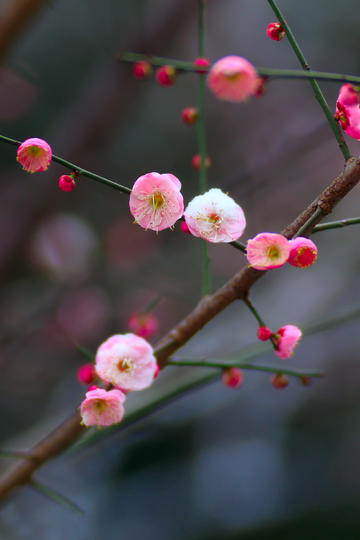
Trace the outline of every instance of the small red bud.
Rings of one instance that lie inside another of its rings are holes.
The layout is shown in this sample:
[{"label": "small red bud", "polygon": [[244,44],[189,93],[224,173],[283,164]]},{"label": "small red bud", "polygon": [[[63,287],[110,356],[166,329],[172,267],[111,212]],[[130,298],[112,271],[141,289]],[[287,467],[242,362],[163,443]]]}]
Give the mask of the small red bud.
[{"label": "small red bud", "polygon": [[144,313],[134,312],[130,317],[128,321],[128,326],[131,331],[137,335],[146,339],[150,338],[152,336],[157,332],[159,325],[158,319],[155,314],[151,313]]},{"label": "small red bud", "polygon": [[222,376],[222,382],[229,388],[235,389],[240,387],[243,383],[244,379],[244,375],[242,370],[238,368],[234,367],[235,368],[230,368],[224,369]]},{"label": "small red bud", "polygon": [[182,231],[183,232],[187,234],[191,234],[188,226],[186,222],[184,221],[182,221],[180,227]]},{"label": "small red bud", "polygon": [[196,70],[196,73],[206,73],[211,64],[210,65],[210,61],[206,58],[205,58],[199,57],[201,58],[197,58],[194,62],[195,66],[199,67],[200,68]]},{"label": "small red bud", "polygon": [[133,64],[133,74],[136,79],[141,80],[147,78],[152,72],[152,67],[150,63],[146,61],[139,61]]},{"label": "small red bud", "polygon": [[99,387],[95,385],[91,385],[90,387],[89,385],[88,391],[91,391],[99,389],[97,388]]},{"label": "small red bud", "polygon": [[96,376],[95,369],[94,365],[89,363],[90,364],[85,364],[79,367],[77,372],[77,376],[80,383],[88,385],[95,381]]},{"label": "small red bud", "polygon": [[161,85],[166,87],[171,86],[175,83],[176,77],[176,71],[173,66],[169,65],[165,65],[157,69],[156,74],[156,78],[159,83]]},{"label": "small red bud", "polygon": [[263,341],[267,341],[272,335],[271,329],[266,326],[260,326],[257,332],[257,336],[259,340]]},{"label": "small red bud", "polygon": [[271,383],[274,388],[279,389],[283,389],[287,387],[289,383],[289,380],[287,376],[283,374],[277,374],[271,377]]},{"label": "small red bud", "polygon": [[266,31],[269,38],[276,41],[280,41],[285,35],[285,31],[279,22],[275,22],[269,24]]},{"label": "small red bud", "polygon": [[304,386],[310,386],[312,384],[312,380],[311,377],[307,376],[303,375],[305,376],[300,377],[301,384]]},{"label": "small red bud", "polygon": [[256,82],[256,86],[253,92],[253,95],[256,97],[260,97],[264,95],[266,90],[266,84],[267,80],[266,77],[258,77]]},{"label": "small red bud", "polygon": [[[192,165],[196,170],[200,170],[201,166],[201,158],[200,154],[197,154],[193,156],[192,161]],[[208,155],[205,159],[205,167],[208,168],[210,167],[212,162],[210,157]]]},{"label": "small red bud", "polygon": [[157,363],[154,375],[154,381],[159,375],[161,370],[159,365]]},{"label": "small red bud", "polygon": [[76,185],[76,183],[72,175],[63,175],[59,177],[59,181],[58,183],[59,187],[62,191],[69,192],[75,189]]},{"label": "small red bud", "polygon": [[182,119],[185,124],[193,125],[197,120],[198,116],[198,109],[193,107],[187,107],[189,108],[185,108],[182,112]]}]

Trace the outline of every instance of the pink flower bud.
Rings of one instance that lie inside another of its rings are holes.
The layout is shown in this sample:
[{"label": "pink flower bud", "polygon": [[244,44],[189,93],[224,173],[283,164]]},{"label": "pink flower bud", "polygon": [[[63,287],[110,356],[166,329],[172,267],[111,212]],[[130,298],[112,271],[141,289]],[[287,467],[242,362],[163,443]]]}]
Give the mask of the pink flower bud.
[{"label": "pink flower bud", "polygon": [[157,363],[156,366],[154,374],[154,380],[158,377],[161,371],[161,369],[159,365]]},{"label": "pink flower bud", "polygon": [[152,72],[152,67],[150,63],[146,61],[139,61],[133,64],[133,74],[136,79],[141,80],[147,78]]},{"label": "pink flower bud", "polygon": [[191,233],[187,224],[185,221],[182,221],[180,227],[183,233],[184,232],[186,234],[191,234]]},{"label": "pink flower bud", "polygon": [[197,121],[198,115],[198,109],[194,107],[187,107],[189,108],[185,108],[182,112],[182,119],[185,124],[192,125]]},{"label": "pink flower bud", "polygon": [[65,192],[69,192],[76,188],[76,183],[72,175],[63,175],[59,177],[59,182],[58,184],[60,189]]},{"label": "pink flower bud", "polygon": [[289,383],[289,380],[287,376],[283,374],[277,374],[271,377],[271,383],[274,388],[279,389],[283,389],[287,387]]},{"label": "pink flower bud", "polygon": [[88,391],[90,391],[97,390],[99,387],[95,385],[91,385],[90,387],[89,385]]},{"label": "pink flower bud", "polygon": [[80,383],[88,385],[94,382],[94,381],[96,377],[95,368],[93,364],[88,363],[83,365],[78,368],[77,375],[78,379]]},{"label": "pink flower bud", "polygon": [[258,97],[260,97],[264,95],[266,91],[266,86],[267,78],[265,77],[258,77],[257,79],[256,86],[253,92],[253,96]]},{"label": "pink flower bud", "polygon": [[263,341],[267,341],[272,336],[272,332],[269,327],[265,326],[260,326],[257,332],[257,336],[259,340]]},{"label": "pink flower bud", "polygon": [[17,160],[23,167],[23,169],[30,173],[46,171],[51,163],[52,157],[52,150],[48,143],[42,139],[36,138],[31,138],[26,140],[18,147],[17,154]]},{"label": "pink flower bud", "polygon": [[229,388],[235,389],[240,387],[243,383],[244,379],[244,375],[242,370],[238,368],[235,367],[231,368],[224,369],[222,376],[222,382]]},{"label": "pink flower bud", "polygon": [[200,57],[195,60],[194,63],[199,69],[196,70],[196,73],[203,73],[207,72],[209,67],[210,67],[210,61],[206,58],[204,58]]},{"label": "pink flower bud", "polygon": [[[197,154],[193,156],[192,161],[192,165],[196,170],[200,170],[201,166],[201,155],[199,154]],[[209,168],[211,166],[212,162],[211,158],[208,156],[206,156],[205,161],[205,168]]]},{"label": "pink flower bud", "polygon": [[318,251],[316,245],[310,239],[303,237],[297,237],[290,241],[290,255],[288,261],[291,265],[301,268],[306,268],[312,265],[316,260]]},{"label": "pink flower bud", "polygon": [[266,31],[269,38],[273,40],[278,41],[282,40],[285,35],[285,31],[279,22],[273,22],[268,25]]},{"label": "pink flower bud", "polygon": [[160,85],[165,86],[165,87],[172,86],[175,82],[177,73],[174,67],[170,65],[165,65],[157,69],[156,74],[156,78]]},{"label": "pink flower bud", "polygon": [[352,84],[348,83],[341,86],[339,94],[338,99],[338,100],[342,105],[347,106],[359,105],[359,96],[358,89],[355,88]]},{"label": "pink flower bud", "polygon": [[209,71],[207,79],[207,83],[209,87],[218,98],[224,100],[237,103],[246,101],[254,92],[258,84],[258,76],[256,70],[252,64],[244,58],[236,56],[227,56],[214,63]]},{"label": "pink flower bud", "polygon": [[356,88],[348,84],[346,84],[341,87],[336,105],[336,110],[335,119],[338,120],[343,130],[351,137],[360,141],[360,117],[359,96]]},{"label": "pink flower bud", "polygon": [[154,335],[158,329],[159,324],[158,319],[153,313],[143,313],[145,314],[137,313],[133,313],[128,321],[128,328],[137,335],[143,338],[147,339]]},{"label": "pink flower bud", "polygon": [[302,336],[302,332],[297,326],[293,325],[285,325],[278,330],[275,335],[278,349],[274,353],[280,358],[285,359],[289,358],[293,355],[295,347],[297,346]]}]

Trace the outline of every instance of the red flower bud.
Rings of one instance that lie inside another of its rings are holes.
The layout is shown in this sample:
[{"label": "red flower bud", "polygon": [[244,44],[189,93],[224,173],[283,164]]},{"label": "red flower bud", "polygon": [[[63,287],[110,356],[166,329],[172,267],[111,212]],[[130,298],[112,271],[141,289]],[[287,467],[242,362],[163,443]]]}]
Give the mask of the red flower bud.
[{"label": "red flower bud", "polygon": [[279,389],[283,389],[287,387],[289,383],[289,380],[287,376],[283,374],[277,374],[271,377],[271,383],[274,388]]},{"label": "red flower bud", "polygon": [[182,112],[182,119],[185,124],[187,124],[191,125],[195,123],[198,117],[198,109],[194,107],[187,107],[189,108],[185,108]]},{"label": "red flower bud", "polygon": [[272,335],[272,331],[266,326],[260,326],[257,332],[257,336],[259,340],[263,341],[267,341]]},{"label": "red flower bud", "polygon": [[[196,170],[200,170],[201,166],[201,158],[200,154],[197,154],[193,156],[192,161],[192,165]],[[205,167],[208,168],[211,166],[211,159],[208,155],[205,159]]]},{"label": "red flower bud", "polygon": [[156,74],[156,78],[159,83],[163,86],[168,87],[166,86],[171,86],[175,83],[176,77],[176,70],[170,65],[165,65],[157,69]]},{"label": "red flower bud", "polygon": [[152,67],[150,63],[146,61],[139,61],[133,64],[133,74],[136,79],[141,80],[147,78],[152,72]]},{"label": "red flower bud", "polygon": [[269,24],[266,31],[269,38],[276,41],[280,41],[284,37],[285,33],[285,31],[279,22],[275,22]]}]

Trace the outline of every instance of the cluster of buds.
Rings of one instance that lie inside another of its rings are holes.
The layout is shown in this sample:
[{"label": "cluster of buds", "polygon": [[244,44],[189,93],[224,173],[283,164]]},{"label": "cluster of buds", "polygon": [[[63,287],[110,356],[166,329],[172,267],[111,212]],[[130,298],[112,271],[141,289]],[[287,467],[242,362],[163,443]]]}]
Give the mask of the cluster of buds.
[{"label": "cluster of buds", "polygon": [[285,359],[289,358],[293,355],[295,347],[297,346],[302,336],[302,331],[298,327],[294,325],[289,324],[282,327],[275,333],[272,332],[269,327],[265,326],[260,326],[257,332],[257,336],[259,340],[264,341],[271,339],[273,339],[276,347],[275,354],[280,358]]}]

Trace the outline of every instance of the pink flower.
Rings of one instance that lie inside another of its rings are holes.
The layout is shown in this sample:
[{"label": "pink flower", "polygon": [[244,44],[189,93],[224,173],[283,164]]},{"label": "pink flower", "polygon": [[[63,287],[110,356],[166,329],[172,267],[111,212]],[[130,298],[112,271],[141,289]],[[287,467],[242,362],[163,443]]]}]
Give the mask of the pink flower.
[{"label": "pink flower", "polygon": [[136,312],[131,315],[128,321],[128,325],[129,329],[137,335],[146,339],[147,339],[154,335],[158,329],[159,323],[158,318],[152,313],[140,313]]},{"label": "pink flower", "polygon": [[17,159],[26,171],[31,173],[45,171],[48,169],[52,159],[52,150],[48,143],[42,139],[36,138],[31,138],[26,140],[18,147],[17,154]]},{"label": "pink flower", "polygon": [[252,239],[249,239],[247,243],[247,258],[249,263],[254,269],[261,270],[265,270],[277,268],[283,266],[288,260],[290,252],[290,245],[288,240],[280,234],[272,233],[260,233]]},{"label": "pink flower", "polygon": [[131,333],[122,335],[120,334],[112,336],[101,345],[96,353],[95,366],[97,374],[104,382],[109,383],[126,390],[141,390],[151,385],[154,379],[157,364],[153,352],[153,348],[146,340]]},{"label": "pink flower", "polygon": [[94,381],[96,377],[95,368],[93,364],[89,363],[83,365],[79,367],[77,373],[78,379],[80,383],[88,385],[94,382]]},{"label": "pink flower", "polygon": [[232,242],[241,236],[246,226],[246,220],[242,208],[230,197],[216,187],[201,195],[196,196],[188,205],[184,214],[185,219],[190,231],[194,236],[202,238],[212,243],[225,242]]},{"label": "pink flower", "polygon": [[268,25],[266,31],[269,38],[276,41],[280,41],[285,35],[285,31],[279,22],[273,22]]},{"label": "pink flower", "polygon": [[81,403],[80,411],[82,419],[82,424],[88,427],[94,425],[103,426],[107,426],[121,422],[124,414],[124,410],[123,403],[125,399],[125,395],[118,389],[107,391],[103,389],[94,387],[96,388],[87,391],[85,400]]},{"label": "pink flower", "polygon": [[228,56],[222,58],[212,65],[207,78],[207,83],[210,88],[219,99],[226,100],[232,102],[243,102],[253,94],[257,87],[258,83],[258,76],[256,70],[253,65],[244,58],[236,56]]},{"label": "pink flower", "polygon": [[182,217],[184,209],[183,197],[180,192],[181,184],[177,177],[169,173],[163,174],[152,172],[139,177],[134,184],[129,201],[130,211],[138,224],[144,228],[159,231],[173,226],[176,221]]},{"label": "pink flower", "polygon": [[231,368],[224,369],[222,376],[222,382],[229,388],[235,389],[240,387],[243,383],[244,379],[244,375],[242,370],[238,368],[235,367]]},{"label": "pink flower", "polygon": [[285,359],[290,358],[293,354],[295,348],[300,340],[302,336],[302,332],[297,326],[293,325],[285,325],[278,330],[275,337],[277,344],[278,350],[275,351],[275,354],[280,358]]},{"label": "pink flower", "polygon": [[290,241],[290,255],[288,261],[291,265],[302,268],[306,268],[312,265],[316,261],[318,252],[317,247],[310,239],[303,237],[297,237]]},{"label": "pink flower", "polygon": [[351,137],[360,140],[360,117],[359,96],[357,90],[350,84],[346,84],[341,87],[336,105],[336,112],[335,117],[339,122],[343,130]]}]

